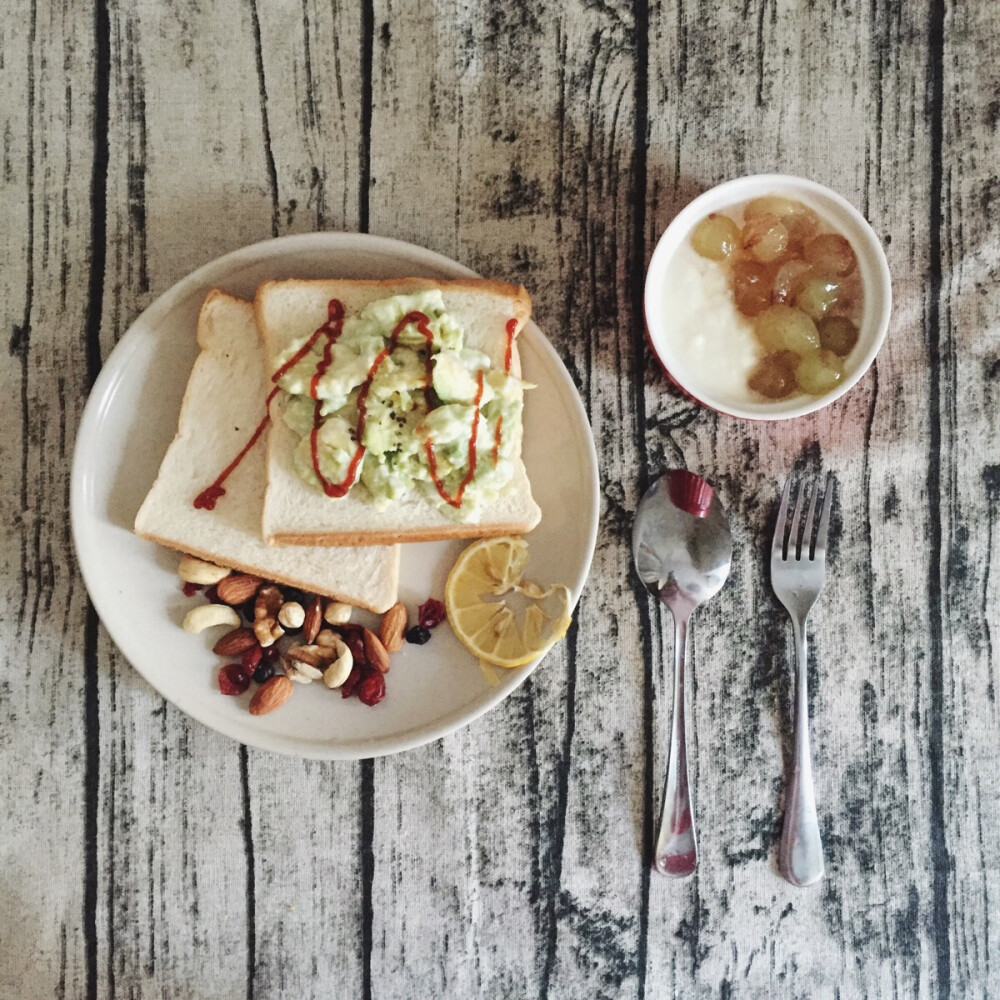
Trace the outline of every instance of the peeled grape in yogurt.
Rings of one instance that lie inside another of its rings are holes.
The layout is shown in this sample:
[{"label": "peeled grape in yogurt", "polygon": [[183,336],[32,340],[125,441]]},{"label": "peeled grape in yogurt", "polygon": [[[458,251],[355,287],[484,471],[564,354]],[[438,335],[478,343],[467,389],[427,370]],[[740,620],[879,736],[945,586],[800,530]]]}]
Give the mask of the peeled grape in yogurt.
[{"label": "peeled grape in yogurt", "polygon": [[721,332],[712,346],[701,345],[689,360],[731,396],[736,397],[735,387],[711,372],[720,356],[727,357],[727,367],[737,370],[748,395],[778,400],[799,392],[820,396],[836,386],[844,374],[844,360],[857,342],[863,295],[855,252],[844,235],[830,230],[808,206],[781,195],[766,195],[724,213],[712,213],[694,227],[690,240],[692,250],[722,276],[729,292],[729,310],[719,305],[717,283],[706,279],[705,298],[714,300]]}]

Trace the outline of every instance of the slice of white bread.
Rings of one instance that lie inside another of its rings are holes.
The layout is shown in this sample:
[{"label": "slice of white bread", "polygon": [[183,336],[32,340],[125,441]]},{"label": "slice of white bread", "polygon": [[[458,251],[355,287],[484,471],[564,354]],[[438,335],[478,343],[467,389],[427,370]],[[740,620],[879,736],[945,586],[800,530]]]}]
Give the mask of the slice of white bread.
[{"label": "slice of white bread", "polygon": [[[516,457],[514,478],[499,498],[484,503],[476,521],[460,522],[423,496],[395,501],[381,511],[354,488],[341,498],[329,498],[322,490],[303,481],[294,467],[293,454],[298,438],[281,417],[281,393],[272,403],[272,422],[268,445],[268,485],[264,502],[262,535],[274,544],[356,545],[526,533],[541,520],[520,455]],[[445,309],[464,329],[466,345],[488,353],[494,366],[504,369],[508,343],[507,324],[513,318],[516,322],[512,342],[510,372],[521,375],[515,339],[530,315],[531,301],[523,287],[476,279],[449,281],[406,278],[383,281],[343,280],[280,281],[262,284],[255,295],[255,314],[270,364],[294,341],[309,337],[327,320],[329,300],[339,299],[349,317],[377,299],[434,288],[442,290]]]},{"label": "slice of white bread", "polygon": [[269,386],[265,373],[264,352],[255,323],[252,305],[215,290],[208,295],[199,315],[197,337],[201,351],[191,373],[181,408],[177,433],[163,460],[156,480],[136,516],[135,533],[168,547],[231,568],[336,599],[367,610],[382,612],[396,602],[399,571],[399,546],[375,546],[331,552],[330,548],[269,546],[261,537],[260,529],[265,483],[266,445],[263,434],[224,483],[225,492],[213,510],[195,509],[193,499],[219,476],[251,438],[264,415]]}]

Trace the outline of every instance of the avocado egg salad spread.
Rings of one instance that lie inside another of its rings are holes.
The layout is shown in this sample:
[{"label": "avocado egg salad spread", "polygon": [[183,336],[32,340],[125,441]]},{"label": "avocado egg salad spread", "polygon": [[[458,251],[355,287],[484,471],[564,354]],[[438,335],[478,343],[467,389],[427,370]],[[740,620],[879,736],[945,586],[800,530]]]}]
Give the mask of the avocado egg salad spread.
[{"label": "avocado egg salad spread", "polygon": [[382,510],[395,500],[424,495],[460,521],[474,521],[481,503],[501,493],[514,476],[514,461],[520,452],[524,382],[510,373],[511,347],[517,321],[508,322],[505,368],[494,367],[488,354],[466,346],[463,329],[446,311],[440,289],[381,298],[348,317],[338,299],[329,301],[327,322],[310,336],[292,343],[276,360],[273,380],[284,393],[284,420],[299,438],[293,461],[302,479],[336,498],[354,488]]}]

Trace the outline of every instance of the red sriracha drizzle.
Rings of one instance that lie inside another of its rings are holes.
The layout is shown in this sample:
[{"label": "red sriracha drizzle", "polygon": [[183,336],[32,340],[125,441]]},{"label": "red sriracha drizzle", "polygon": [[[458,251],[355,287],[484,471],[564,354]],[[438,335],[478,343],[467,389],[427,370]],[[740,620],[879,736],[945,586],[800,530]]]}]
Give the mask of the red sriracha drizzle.
[{"label": "red sriracha drizzle", "polygon": [[[388,343],[377,355],[369,370],[358,396],[358,421],[354,437],[358,443],[354,454],[351,459],[344,479],[339,483],[332,483],[320,473],[318,450],[318,432],[322,423],[320,411],[321,404],[317,401],[314,417],[314,424],[311,434],[311,450],[313,467],[326,495],[333,497],[343,497],[355,482],[358,467],[365,452],[365,447],[361,442],[365,430],[367,415],[367,398],[377,372],[385,360],[397,346],[400,335],[408,325],[413,324],[426,339],[428,348],[426,362],[426,385],[430,386],[432,381],[433,361],[431,350],[433,336],[427,315],[417,311],[412,311],[401,318],[393,330]],[[311,393],[314,399],[317,381],[314,377]]]},{"label": "red sriracha drizzle", "polygon": [[[318,434],[322,425],[321,402],[318,398],[319,383],[331,364],[333,348],[343,331],[345,312],[343,304],[336,298],[328,302],[328,320],[314,332],[294,355],[273,374],[272,382],[276,383],[311,351],[319,337],[326,336],[323,353],[310,380],[309,395],[316,403],[310,441],[313,468],[326,496],[343,497],[354,483],[366,447],[361,443],[366,424],[368,395],[380,367],[397,346],[400,335],[407,326],[414,325],[427,341],[426,386],[432,385],[433,361],[432,350],[433,336],[427,315],[413,310],[401,318],[391,333],[388,344],[379,352],[369,370],[358,396],[358,420],[355,431],[356,449],[349,463],[344,479],[339,484],[330,481],[321,473],[318,450]],[[451,506],[460,508],[465,490],[475,474],[477,437],[484,383],[482,370],[477,373],[477,385],[468,454],[468,469],[454,496],[449,495],[437,472],[436,458],[431,442],[425,443],[432,481],[441,497]],[[223,483],[239,465],[262,434],[269,420],[269,405],[280,388],[276,384],[265,401],[265,415],[244,447],[210,486],[197,495],[194,501],[195,508],[211,510],[225,493]],[[514,338],[517,327],[516,317],[506,323],[505,372],[510,373]],[[497,420],[493,451],[494,466],[498,464],[501,439],[502,415]]]},{"label": "red sriracha drizzle", "polygon": [[198,509],[214,510],[216,503],[226,492],[222,485],[242,461],[262,434],[269,421],[268,406],[278,390],[276,386],[268,396],[265,402],[265,415],[243,448],[212,484],[200,493],[193,502],[194,507]]},{"label": "red sriracha drizzle", "polygon": [[[223,484],[238,466],[260,437],[269,422],[269,405],[279,390],[276,384],[265,401],[265,415],[243,448],[210,486],[197,495],[192,505],[198,509],[214,510],[216,503],[226,493]],[[272,377],[272,381],[277,383],[282,376],[306,356],[318,338],[325,334],[328,339],[324,349],[324,358],[328,367],[330,361],[329,356],[333,345],[339,337],[343,329],[344,311],[343,305],[337,300],[333,299],[328,304],[328,321],[315,331],[306,342]],[[311,389],[314,395],[317,379],[322,373],[317,369],[318,374],[313,378]]]},{"label": "red sriracha drizzle", "polygon": [[[511,369],[514,338],[517,328],[517,319],[513,317],[506,323],[506,345],[504,369],[508,375]],[[501,413],[497,419],[493,450],[493,464],[495,468],[498,464],[501,439],[503,418]]]},{"label": "red sriracha drizzle", "polygon": [[478,434],[478,428],[484,384],[483,373],[480,369],[477,373],[477,391],[474,401],[474,411],[468,449],[468,469],[459,486],[454,496],[449,495],[443,483],[438,476],[436,459],[432,445],[429,440],[425,446],[432,480],[440,496],[450,505],[456,508],[460,507],[465,490],[475,473],[476,465],[476,446]]}]

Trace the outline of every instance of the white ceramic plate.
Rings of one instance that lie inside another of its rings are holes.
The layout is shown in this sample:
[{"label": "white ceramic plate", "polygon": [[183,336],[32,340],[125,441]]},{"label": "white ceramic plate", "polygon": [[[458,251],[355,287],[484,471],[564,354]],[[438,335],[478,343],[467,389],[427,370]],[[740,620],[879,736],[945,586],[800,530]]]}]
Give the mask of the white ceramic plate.
[{"label": "white ceramic plate", "polygon": [[[499,703],[524,680],[539,662],[515,671],[498,671],[499,683],[493,686],[444,624],[424,647],[408,645],[394,656],[384,701],[372,708],[316,685],[297,686],[292,701],[274,714],[255,718],[247,712],[251,691],[240,697],[222,696],[215,681],[220,659],[211,652],[217,629],[198,637],[181,631],[180,622],[193,600],[182,596],[176,572],[178,556],[132,534],[131,526],[175,431],[181,398],[197,352],[195,332],[197,314],[206,292],[214,286],[249,300],[262,280],[292,277],[386,278],[403,276],[464,277],[474,273],[445,257],[400,241],[355,234],[321,233],[270,240],[233,252],[195,271],[156,300],[135,322],[105,362],[84,412],[75,448],[71,490],[72,527],[81,570],[98,614],[121,651],[154,688],[194,719],[248,745],[305,757],[357,759],[402,751],[431,741],[465,725]],[[525,379],[538,385],[525,399],[524,457],[543,519],[530,536],[529,579],[568,584],[576,604],[589,570],[595,544],[599,504],[596,453],[584,409],[564,365],[536,325],[529,323],[518,340]],[[466,542],[405,545],[401,565],[400,598],[411,610],[431,595],[442,599],[445,575]]]}]

